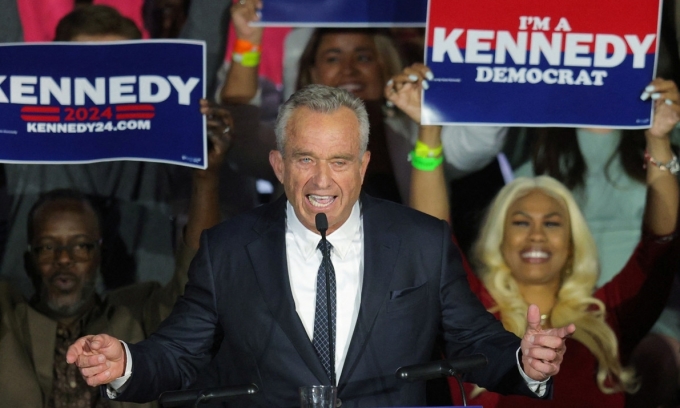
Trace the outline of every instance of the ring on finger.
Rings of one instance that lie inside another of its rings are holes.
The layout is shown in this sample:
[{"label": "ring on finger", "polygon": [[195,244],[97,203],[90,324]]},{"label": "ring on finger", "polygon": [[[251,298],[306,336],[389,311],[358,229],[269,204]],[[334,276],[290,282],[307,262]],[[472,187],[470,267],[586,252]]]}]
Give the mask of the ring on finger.
[{"label": "ring on finger", "polygon": [[247,1],[248,0],[240,0],[237,2],[241,5],[245,5]]}]

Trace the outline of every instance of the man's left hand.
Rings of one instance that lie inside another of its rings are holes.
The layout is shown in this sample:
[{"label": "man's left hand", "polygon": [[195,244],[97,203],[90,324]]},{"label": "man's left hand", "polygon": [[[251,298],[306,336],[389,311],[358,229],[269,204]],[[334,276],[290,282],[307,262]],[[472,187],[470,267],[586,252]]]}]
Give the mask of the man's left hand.
[{"label": "man's left hand", "polygon": [[537,381],[544,381],[550,377],[558,373],[566,350],[565,339],[571,335],[575,330],[575,326],[571,324],[565,327],[548,329],[542,329],[540,322],[540,313],[538,307],[532,304],[529,308],[527,315],[527,328],[521,342],[522,360],[522,367],[526,375]]}]

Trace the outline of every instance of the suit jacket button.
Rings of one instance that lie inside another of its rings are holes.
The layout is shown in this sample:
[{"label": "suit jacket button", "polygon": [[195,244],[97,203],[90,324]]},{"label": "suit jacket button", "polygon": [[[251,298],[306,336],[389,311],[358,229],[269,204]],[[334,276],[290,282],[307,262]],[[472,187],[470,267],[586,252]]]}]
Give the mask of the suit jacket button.
[{"label": "suit jacket button", "polygon": [[340,398],[336,398],[336,408],[340,408],[342,406],[342,402]]}]

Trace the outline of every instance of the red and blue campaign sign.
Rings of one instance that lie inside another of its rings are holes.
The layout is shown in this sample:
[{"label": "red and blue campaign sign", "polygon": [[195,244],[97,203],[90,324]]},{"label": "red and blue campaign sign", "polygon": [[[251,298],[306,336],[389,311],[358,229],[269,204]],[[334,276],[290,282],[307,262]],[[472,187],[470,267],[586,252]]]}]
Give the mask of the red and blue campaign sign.
[{"label": "red and blue campaign sign", "polygon": [[404,27],[425,26],[426,20],[427,0],[275,0],[265,0],[262,10],[262,18],[258,25],[274,26],[278,25],[293,26],[317,26],[330,27],[371,26],[375,27],[382,26],[387,27],[400,26]]},{"label": "red and blue campaign sign", "polygon": [[655,75],[657,43],[661,8],[660,0],[573,0],[565,2],[538,0],[490,0],[470,1],[430,0],[428,14],[426,62],[436,76],[424,93],[422,117],[425,124],[482,124],[616,127],[621,128],[643,128],[651,126],[652,102],[640,100],[640,95]]},{"label": "red and blue campaign sign", "polygon": [[81,163],[117,160],[133,160],[163,162],[201,168],[206,168],[207,141],[205,135],[205,120],[199,111],[199,100],[204,94],[205,51],[203,42],[174,41],[133,41],[109,43],[42,43],[0,45],[0,161],[31,163]]}]

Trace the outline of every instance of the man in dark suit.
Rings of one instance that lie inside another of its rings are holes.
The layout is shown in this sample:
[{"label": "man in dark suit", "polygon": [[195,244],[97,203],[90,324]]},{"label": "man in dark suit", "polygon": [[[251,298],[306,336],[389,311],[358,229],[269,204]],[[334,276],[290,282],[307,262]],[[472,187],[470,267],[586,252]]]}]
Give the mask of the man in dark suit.
[{"label": "man in dark suit", "polygon": [[[185,293],[158,332],[142,343],[126,345],[107,335],[82,337],[69,348],[67,362],[76,363],[90,385],[108,384],[106,391],[114,398],[133,401],[153,400],[163,391],[189,387],[198,372],[215,354],[218,347],[226,348],[230,361],[220,361],[226,385],[257,383],[260,393],[229,406],[298,407],[297,390],[301,385],[328,384],[337,375],[338,395],[344,406],[413,406],[425,404],[424,383],[405,383],[395,379],[395,371],[401,366],[427,362],[438,334],[443,334],[449,359],[481,352],[490,360],[487,367],[472,372],[466,379],[496,392],[548,397],[550,393],[549,377],[557,373],[565,350],[563,338],[573,332],[575,327],[541,330],[537,307],[530,307],[528,329],[522,340],[504,330],[498,321],[481,306],[469,289],[460,253],[452,243],[446,223],[399,205],[359,194],[369,160],[367,115],[361,101],[341,89],[313,85],[295,93],[281,109],[277,123],[277,150],[270,153],[270,162],[285,189],[285,197],[215,227],[203,235],[199,251],[192,264]],[[324,212],[328,220],[328,241],[332,245],[330,275],[322,275],[320,266],[324,257],[317,249],[319,238],[314,217]],[[328,294],[334,300],[331,330],[318,309]],[[324,351],[322,336],[330,331],[334,340],[330,353]],[[315,284],[324,276],[334,283],[328,293]]]}]

